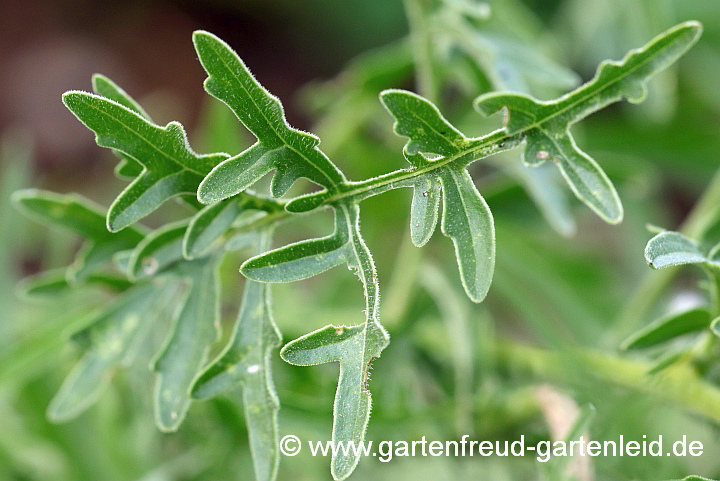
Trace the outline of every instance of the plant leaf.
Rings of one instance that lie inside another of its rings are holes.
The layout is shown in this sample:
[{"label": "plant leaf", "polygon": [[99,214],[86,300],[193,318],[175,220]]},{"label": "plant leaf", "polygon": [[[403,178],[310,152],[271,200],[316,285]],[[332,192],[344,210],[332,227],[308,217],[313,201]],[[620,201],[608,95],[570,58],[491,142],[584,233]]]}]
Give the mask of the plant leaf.
[{"label": "plant leaf", "polygon": [[134,227],[117,234],[110,233],[105,227],[105,218],[102,207],[83,197],[75,194],[62,195],[36,189],[28,189],[15,192],[12,197],[13,202],[22,211],[31,217],[45,224],[57,225],[73,231],[87,239],[85,244],[67,271],[68,281],[81,280],[89,276],[101,266],[105,264],[119,251],[134,247],[144,238],[144,230]]},{"label": "plant leaf", "polygon": [[242,193],[231,198],[206,206],[193,217],[185,234],[183,242],[183,255],[188,259],[197,258],[207,253],[213,247],[214,243],[228,231],[241,213],[254,210],[270,213],[283,210],[283,204],[277,201],[270,200]]},{"label": "plant leaf", "polygon": [[157,126],[134,111],[112,100],[84,92],[72,91],[63,94],[63,101],[78,119],[95,132],[98,145],[119,151],[143,165],[144,171],[114,201],[107,214],[107,228],[116,233],[149,214],[170,198],[185,194],[195,194],[202,179],[219,163],[229,157],[223,153],[200,155],[191,150],[183,127],[174,121],[163,127]]},{"label": "plant leaf", "polygon": [[413,188],[413,195],[411,207],[411,216],[410,220],[411,240],[415,246],[421,247],[428,242],[434,231],[437,223],[438,215],[438,211],[441,195],[441,183],[434,176],[424,176],[417,181]]},{"label": "plant leaf", "polygon": [[[73,286],[67,279],[67,269],[55,269],[24,278],[18,284],[16,289],[21,295],[29,297],[53,295],[69,291]],[[107,272],[89,273],[80,283],[88,286],[95,285],[103,287],[115,292],[123,292],[133,285],[126,276]]]},{"label": "plant leaf", "polygon": [[505,108],[505,131],[510,135],[520,135],[525,141],[524,161],[530,165],[537,165],[550,158],[554,161],[577,197],[608,222],[617,223],[622,220],[623,212],[617,193],[602,169],[586,154],[577,147],[569,130],[571,125],[611,103],[626,99],[632,103],[638,103],[644,100],[647,90],[647,82],[652,76],[668,67],[687,51],[699,38],[702,28],[698,22],[685,22],[658,36],[642,48],[630,51],[622,61],[606,61],[600,65],[594,78],[583,86],[556,100],[547,102],[537,100],[527,95],[514,93],[492,93],[481,96],[475,102],[476,109],[487,116]]},{"label": "plant leaf", "polygon": [[[364,287],[366,306],[366,320],[363,325],[351,327],[338,327],[331,325],[308,334],[285,345],[281,351],[282,358],[292,364],[304,366],[336,361],[340,362],[340,374],[334,403],[332,440],[335,445],[354,443],[358,445],[364,438],[371,409],[371,396],[368,389],[369,371],[373,360],[378,357],[389,342],[388,334],[379,322],[378,314],[379,302],[379,289],[375,267],[370,253],[359,232],[359,206],[337,205],[335,211],[346,218],[342,225],[347,227],[352,249],[347,261],[350,268],[355,270]],[[359,463],[359,456],[354,453],[337,452],[333,454],[330,471],[336,480],[346,479]],[[339,228],[338,220],[335,229]]]},{"label": "plant leaf", "polygon": [[[279,409],[279,401],[276,395],[271,373],[271,354],[281,343],[281,337],[272,317],[270,299],[270,285],[248,280],[245,286],[241,308],[231,337],[226,347],[195,380],[191,389],[192,397],[198,399],[207,399],[240,385],[242,386],[245,415],[248,427],[252,454],[257,480],[275,480],[279,459],[279,453],[277,427],[277,413]],[[254,247],[260,251],[265,250],[269,245],[269,233],[261,233],[254,236]]]},{"label": "plant leaf", "polygon": [[443,215],[441,228],[443,233],[452,239],[455,249],[463,285],[467,294],[473,302],[480,303],[486,296],[492,281],[495,262],[495,234],[493,217],[487,204],[476,188],[469,174],[463,169],[449,169],[440,177],[443,187]]},{"label": "plant leaf", "polygon": [[334,233],[325,237],[297,242],[265,253],[247,260],[241,267],[241,272],[250,279],[262,282],[291,282],[312,277],[338,265],[348,262],[351,255],[350,235],[346,217],[342,209],[336,209]]},{"label": "plant leaf", "polygon": [[[125,91],[110,79],[100,74],[93,74],[92,80],[93,91],[97,94],[112,100],[137,113],[149,121],[153,121],[145,110]],[[131,180],[142,174],[143,166],[132,158],[116,150],[115,153],[121,160],[115,169],[115,174],[121,178]]]},{"label": "plant leaf", "polygon": [[128,263],[128,274],[132,280],[152,276],[178,261],[183,259],[182,250],[184,236],[190,221],[186,219],[173,223],[167,224],[149,233],[134,249]]},{"label": "plant leaf", "polygon": [[72,370],[51,402],[48,409],[48,417],[54,422],[64,422],[76,417],[95,402],[109,383],[115,368],[122,364],[127,366],[134,357],[134,349],[166,305],[169,285],[166,281],[163,286],[150,283],[135,287],[113,302],[110,307],[95,318],[88,326],[72,336],[82,344],[88,346],[89,350]]},{"label": "plant leaf", "polygon": [[622,345],[622,349],[640,349],[654,346],[686,334],[707,329],[711,321],[711,316],[709,311],[705,308],[698,308],[680,313],[671,315],[658,319],[634,334],[624,341]]},{"label": "plant leaf", "polygon": [[650,240],[646,246],[645,251],[645,259],[652,268],[659,269],[667,267],[692,264],[704,264],[710,261],[697,242],[677,232],[669,231],[665,231],[657,235]]},{"label": "plant leaf", "polygon": [[227,44],[208,32],[198,31],[192,36],[198,56],[209,76],[204,83],[206,91],[229,106],[238,118],[258,139],[257,143],[238,155],[219,164],[202,183],[198,191],[198,197],[202,203],[212,203],[239,193],[271,170],[277,169],[271,185],[272,196],[282,196],[298,178],[304,177],[328,189],[344,182],[346,178],[329,159],[318,148],[319,140],[316,136],[290,127],[285,118],[281,103],[255,80],[243,62]]},{"label": "plant leaf", "polygon": [[[466,164],[457,165],[446,162],[420,178],[428,182],[442,184],[443,204],[442,232],[453,240],[463,285],[471,301],[481,302],[487,294],[494,270],[495,254],[495,235],[492,215],[486,203],[475,187],[465,168]],[[394,130],[397,134],[409,138],[404,150],[407,159],[414,167],[428,169],[441,161],[428,159],[417,153],[441,155],[443,159],[453,159],[462,155],[473,143],[448,123],[433,104],[416,94],[399,90],[386,90],[381,95],[381,100],[387,109],[395,118]],[[435,191],[415,188],[411,213],[411,232],[413,239],[420,241],[429,238],[435,225],[439,188]],[[419,195],[424,196],[425,192],[429,193],[427,205],[419,199]],[[422,221],[416,218],[421,211],[426,218]],[[413,233],[414,227],[425,227],[418,233]]]},{"label": "plant leaf", "polygon": [[157,374],[155,394],[155,412],[157,425],[162,432],[176,431],[186,415],[190,405],[190,389],[194,380],[206,362],[210,346],[219,339],[219,296],[217,267],[221,256],[212,256],[201,259],[179,263],[171,272],[188,283],[188,292],[184,302],[179,304],[174,318],[172,331],[165,344],[152,363],[152,368]]}]

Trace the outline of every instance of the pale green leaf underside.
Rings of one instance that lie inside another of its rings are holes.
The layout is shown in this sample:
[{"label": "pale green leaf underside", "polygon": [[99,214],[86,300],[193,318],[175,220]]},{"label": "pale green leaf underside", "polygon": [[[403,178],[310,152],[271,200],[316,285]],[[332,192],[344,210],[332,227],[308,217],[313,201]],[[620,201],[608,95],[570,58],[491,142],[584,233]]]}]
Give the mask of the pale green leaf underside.
[{"label": "pale green leaf underside", "polygon": [[210,251],[218,241],[222,240],[222,236],[229,230],[240,214],[253,210],[269,213],[283,210],[283,204],[278,201],[264,199],[242,193],[230,198],[207,206],[200,210],[192,219],[185,234],[183,242],[183,255],[188,259],[196,258]]},{"label": "pale green leaf underside", "polygon": [[72,91],[63,95],[63,101],[78,119],[95,132],[98,145],[116,150],[138,162],[144,167],[143,172],[114,201],[107,214],[107,228],[112,231],[118,231],[146,216],[170,198],[185,194],[195,194],[201,181],[217,164],[229,157],[226,153],[199,155],[190,148],[183,126],[174,121],[163,127],[155,125],[136,112],[112,100],[84,92]]},{"label": "pale green leaf underside", "polygon": [[63,422],[74,418],[93,404],[107,386],[116,368],[121,365],[128,365],[133,359],[136,347],[147,331],[161,314],[167,302],[168,287],[166,282],[162,287],[151,283],[135,287],[113,302],[109,308],[93,320],[88,327],[73,335],[74,339],[89,349],[69,374],[50,404],[48,410],[48,417],[55,422]]},{"label": "pale green leaf underside", "polygon": [[210,346],[219,338],[219,299],[218,280],[216,271],[218,259],[214,257],[209,257],[179,264],[172,272],[188,283],[188,292],[184,302],[179,304],[173,320],[172,331],[164,346],[153,362],[152,367],[157,374],[155,394],[155,412],[157,425],[163,431],[175,431],[182,422],[190,406],[190,390],[195,378],[205,364]]},{"label": "pale green leaf underside", "polygon": [[[207,399],[241,386],[246,420],[248,428],[256,478],[263,481],[275,479],[279,460],[279,454],[277,426],[277,413],[280,407],[272,379],[271,370],[271,359],[272,351],[281,345],[281,337],[272,318],[270,306],[270,284],[248,280],[245,287],[242,303],[232,335],[226,347],[195,380],[191,389],[193,399]],[[265,233],[255,234],[253,243],[256,250],[265,250],[269,243],[269,235]]]},{"label": "pale green leaf underside", "polygon": [[674,266],[693,264],[706,264],[710,262],[707,256],[701,249],[699,244],[695,241],[679,233],[670,231],[666,231],[659,234],[652,238],[645,247],[645,259],[652,268],[659,269]]},{"label": "pale green leaf underside", "polygon": [[282,196],[298,178],[304,177],[328,189],[344,182],[346,178],[318,148],[319,140],[315,135],[289,127],[280,101],[259,84],[236,53],[224,42],[208,32],[199,31],[194,33],[193,40],[200,60],[209,76],[204,83],[206,91],[229,106],[238,118],[258,139],[257,143],[242,153],[218,165],[202,183],[198,191],[198,198],[204,203],[210,203],[238,194],[272,169],[277,169],[270,188],[274,196]]}]

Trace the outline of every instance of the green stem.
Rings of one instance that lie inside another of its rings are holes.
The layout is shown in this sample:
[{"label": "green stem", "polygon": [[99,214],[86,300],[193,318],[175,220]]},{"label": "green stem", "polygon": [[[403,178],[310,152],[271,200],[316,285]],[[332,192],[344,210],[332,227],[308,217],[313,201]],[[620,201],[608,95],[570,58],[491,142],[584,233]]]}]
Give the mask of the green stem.
[{"label": "green stem", "polygon": [[[653,365],[649,362],[618,356],[614,354],[593,350],[552,351],[506,341],[496,343],[496,357],[500,365],[511,371],[525,373],[545,379],[571,381],[573,372],[583,379],[588,373],[599,380],[642,392],[662,400],[676,404],[693,413],[698,414],[720,424],[720,389],[705,381],[687,364],[680,364],[669,367],[664,371],[662,376],[652,376],[647,374]],[[574,367],[568,372],[568,366]]]}]

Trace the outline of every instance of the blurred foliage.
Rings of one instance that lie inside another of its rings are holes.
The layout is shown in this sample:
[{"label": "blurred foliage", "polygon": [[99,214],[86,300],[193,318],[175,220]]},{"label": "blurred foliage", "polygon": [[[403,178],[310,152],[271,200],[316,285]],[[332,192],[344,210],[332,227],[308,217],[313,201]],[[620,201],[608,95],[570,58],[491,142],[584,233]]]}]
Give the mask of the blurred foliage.
[{"label": "blurred foliage", "polygon": [[[573,70],[586,80],[601,59],[616,58],[681,20],[696,19],[704,23],[705,35],[677,66],[651,82],[648,102],[639,107],[622,104],[590,117],[572,131],[589,153],[600,161],[622,197],[626,216],[621,226],[607,226],[563,191],[563,205],[573,222],[559,221],[546,209],[531,180],[511,168],[482,165],[470,170],[495,215],[498,244],[496,274],[486,302],[472,305],[463,294],[448,240],[436,234],[422,252],[412,246],[407,230],[408,194],[402,189],[363,203],[363,233],[376,258],[384,291],[382,316],[393,341],[373,366],[373,414],[368,440],[456,439],[465,433],[482,440],[549,439],[552,429],[535,389],[545,382],[580,406],[591,402],[597,412],[588,429],[595,440],[665,437],[667,443],[683,437],[704,442],[703,457],[598,457],[591,460],[596,479],[678,479],[692,473],[720,479],[719,404],[700,407],[700,395],[718,402],[718,340],[709,332],[677,338],[670,350],[684,353],[667,364],[668,348],[620,352],[621,341],[652,323],[711,303],[706,279],[694,269],[650,271],[642,256],[649,237],[647,223],[675,230],[708,245],[720,242],[720,160],[720,90],[720,3],[703,0],[576,0],[538,1],[501,0],[490,2],[490,15],[470,15],[468,21],[482,36],[474,59],[451,38],[425,38],[431,48],[419,62],[414,43],[403,39],[351,61],[337,77],[308,85],[297,98],[311,117],[322,147],[353,178],[365,178],[404,166],[401,139],[391,134],[391,120],[376,98],[382,89],[412,86],[435,99],[445,116],[469,133],[483,133],[494,123],[469,112],[470,99],[493,88],[525,89],[543,99],[567,90]],[[132,366],[118,371],[97,404],[72,421],[59,425],[47,421],[46,408],[83,351],[69,337],[89,322],[87,313],[110,302],[111,293],[94,287],[29,300],[12,292],[23,273],[68,265],[80,247],[75,236],[54,229],[51,235],[10,208],[9,193],[31,185],[32,132],[10,131],[2,133],[0,201],[0,301],[5,315],[0,342],[0,411],[6,424],[0,432],[0,478],[11,480],[197,480],[253,478],[253,469],[240,393],[193,404],[183,426],[175,434],[160,434],[152,421],[150,357],[162,345],[167,326],[156,326],[136,353]],[[287,341],[328,323],[351,324],[363,307],[354,276],[338,269],[299,284],[273,286],[274,316]],[[294,434],[305,440],[329,439],[337,369],[334,365],[305,369],[286,365],[276,355],[272,361],[280,403],[280,435]],[[525,458],[397,458],[387,464],[371,458],[361,460],[354,479],[491,479],[495,481],[564,476],[566,471],[541,470],[533,455]],[[190,136],[202,152],[236,152],[251,144],[228,109],[209,99],[201,124]],[[373,34],[374,23],[349,32],[316,1],[303,8],[293,2],[247,2],[251,11],[278,10],[302,17],[306,36],[319,23],[340,41]],[[213,346],[210,359],[226,344],[239,302],[241,253],[231,253],[221,268],[223,338]],[[497,63],[477,65],[491,57],[510,69],[519,45],[543,55],[543,76],[559,82],[518,82],[525,74],[489,79],[484,72],[499,68]],[[304,453],[281,460],[279,479],[328,480],[327,460]],[[317,214],[279,228],[277,244],[327,234],[328,217]],[[374,13],[361,2],[349,2],[354,15],[388,19],[383,32],[403,10],[399,2],[373,2]],[[184,207],[169,206],[149,219],[152,225],[175,220]],[[502,165],[521,162],[518,150],[502,154]],[[88,197],[117,187],[113,184],[88,186]],[[323,45],[317,46],[317,63],[323,63]],[[419,27],[409,15],[414,36]]]}]

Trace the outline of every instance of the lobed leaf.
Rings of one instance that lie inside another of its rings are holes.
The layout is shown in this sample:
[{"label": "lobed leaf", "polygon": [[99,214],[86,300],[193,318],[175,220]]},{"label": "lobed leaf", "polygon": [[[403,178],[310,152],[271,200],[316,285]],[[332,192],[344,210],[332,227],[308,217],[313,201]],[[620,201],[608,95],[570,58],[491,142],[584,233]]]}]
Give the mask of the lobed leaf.
[{"label": "lobed leaf", "polygon": [[579,149],[569,131],[571,125],[612,103],[624,99],[634,103],[640,103],[646,96],[648,79],[671,65],[695,43],[701,34],[702,26],[697,22],[685,22],[658,36],[642,48],[630,51],[622,61],[607,61],[602,63],[593,79],[579,88],[556,100],[544,102],[523,94],[513,93],[492,93],[481,96],[475,102],[476,109],[487,116],[505,109],[505,130],[508,135],[518,135],[525,140],[524,160],[529,165],[537,165],[551,158],[555,162],[576,196],[610,224],[622,221],[623,211],[617,193],[602,169],[586,154]]},{"label": "lobed leaf", "polygon": [[[388,90],[381,93],[381,101],[395,119],[394,132],[409,139],[404,150],[407,159],[415,168],[428,170],[427,174],[420,176],[418,182],[427,184],[428,188],[420,188],[415,183],[411,215],[411,236],[415,245],[422,245],[430,236],[435,227],[441,184],[443,195],[443,205],[442,232],[453,240],[463,285],[469,297],[475,302],[481,302],[487,294],[493,276],[495,257],[495,235],[492,215],[486,203],[475,187],[463,164],[457,165],[449,161],[461,157],[476,142],[467,138],[451,126],[432,103],[416,94],[399,90]],[[442,159],[430,160],[417,153],[430,153],[440,155]]]},{"label": "lobed leaf", "polygon": [[[92,80],[93,91],[97,94],[112,100],[137,113],[149,121],[153,121],[140,104],[133,99],[130,95],[110,79],[100,74],[93,74]],[[142,174],[143,166],[131,157],[115,150],[115,154],[122,160],[115,168],[115,173],[118,177],[131,180]]]},{"label": "lobed leaf", "polygon": [[200,155],[191,150],[183,127],[178,122],[172,122],[163,127],[154,124],[136,112],[115,101],[85,92],[73,91],[63,94],[63,101],[78,119],[95,132],[98,145],[116,150],[143,165],[143,171],[114,201],[107,214],[107,228],[114,233],[123,229],[149,214],[170,198],[186,194],[195,194],[201,181],[217,164],[229,157],[223,153]]},{"label": "lobed leaf", "polygon": [[468,139],[445,119],[435,105],[420,96],[407,91],[390,89],[382,92],[381,100],[386,109],[392,114],[395,119],[393,129],[396,134],[409,139],[405,147],[405,152],[411,155],[419,153],[428,153],[440,155],[447,157],[457,154],[469,145]]},{"label": "lobed leaf", "polygon": [[282,196],[298,178],[304,177],[328,189],[344,182],[346,178],[318,147],[319,139],[312,134],[292,128],[286,121],[283,108],[279,100],[262,87],[254,78],[238,55],[224,42],[208,32],[198,31],[192,36],[198,56],[209,76],[204,83],[206,91],[229,106],[238,118],[259,140],[245,151],[221,163],[207,176],[198,189],[198,200],[207,204],[221,200],[241,192],[271,170],[277,169],[271,185],[272,196]]},{"label": "lobed leaf", "polygon": [[[337,219],[344,217],[343,226],[347,228],[351,253],[346,260],[350,268],[355,270],[364,287],[366,307],[366,320],[363,325],[351,327],[338,327],[330,325],[294,340],[284,346],[280,353],[283,359],[292,364],[304,366],[336,361],[340,363],[340,374],[334,403],[332,440],[335,445],[354,443],[358,445],[364,438],[371,409],[371,396],[368,389],[369,371],[373,360],[379,356],[389,342],[388,334],[379,322],[379,289],[375,267],[370,253],[359,232],[359,206],[337,205],[336,209]],[[333,453],[331,464],[331,473],[336,480],[346,479],[359,463],[359,456],[352,452],[341,452]],[[336,220],[336,232],[341,223]]]}]

